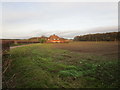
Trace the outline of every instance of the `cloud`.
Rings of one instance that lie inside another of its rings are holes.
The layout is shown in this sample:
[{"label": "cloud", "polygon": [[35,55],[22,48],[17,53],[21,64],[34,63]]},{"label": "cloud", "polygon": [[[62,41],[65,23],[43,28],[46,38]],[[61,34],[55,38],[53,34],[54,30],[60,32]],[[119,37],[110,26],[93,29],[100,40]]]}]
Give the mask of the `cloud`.
[{"label": "cloud", "polygon": [[21,38],[21,33],[19,34],[14,35],[15,33],[14,34],[13,32],[14,38],[11,38],[11,35],[13,34],[9,33],[5,35],[4,34],[4,38],[9,38],[14,39],[19,38],[17,39],[22,39],[26,38],[27,39],[33,37],[39,37],[43,35],[47,36],[48,37],[53,34],[55,34],[61,37],[71,39],[75,37],[75,36],[89,34],[100,33],[113,32],[117,32],[118,30],[118,26],[113,26],[109,27],[110,26],[106,27],[98,27],[87,30],[81,30],[83,31],[79,30],[71,30],[67,31],[69,30],[61,31],[56,31],[58,30],[44,32],[45,30],[40,29],[42,30],[35,30],[32,32],[30,32],[26,34],[25,35],[23,31],[23,34]]},{"label": "cloud", "polygon": [[44,35],[48,37],[49,36],[53,34],[55,34],[61,37],[67,38],[71,38],[70,39],[75,37],[75,36],[89,34],[100,33],[113,32],[117,32],[118,30],[118,26],[113,26],[109,27],[110,26],[106,27],[98,27],[86,30],[81,30],[83,31],[79,30],[71,30],[59,31],[55,30],[57,31],[45,32],[44,33],[44,29],[41,33],[39,30],[37,30],[31,33],[34,33],[34,36],[39,36]]},{"label": "cloud", "polygon": [[27,3],[14,3],[10,2],[12,3],[7,2],[9,3],[3,3],[3,38],[27,38],[31,37],[44,35],[48,36],[52,34],[57,34],[62,37],[68,38],[72,38],[76,35],[86,34],[89,33],[106,32],[110,31],[114,31],[117,29],[113,26],[117,26],[117,22],[118,18],[117,16],[118,14],[117,7],[117,3],[85,3],[87,2],[81,3],[62,3],[51,2],[53,3],[48,2],[44,3],[46,2],[33,3],[35,2]]}]

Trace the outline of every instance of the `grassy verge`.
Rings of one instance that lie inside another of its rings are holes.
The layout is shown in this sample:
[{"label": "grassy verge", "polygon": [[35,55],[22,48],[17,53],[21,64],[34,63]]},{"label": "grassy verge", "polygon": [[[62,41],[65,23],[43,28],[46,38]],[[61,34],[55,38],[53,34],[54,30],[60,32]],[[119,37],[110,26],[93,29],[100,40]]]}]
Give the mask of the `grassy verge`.
[{"label": "grassy verge", "polygon": [[14,43],[9,46],[15,46],[26,45],[33,44],[31,43],[18,43],[14,44]]},{"label": "grassy verge", "polygon": [[[10,57],[13,61],[11,64],[11,66],[5,75],[5,78],[7,82],[7,86],[10,88],[16,87],[17,88],[90,88],[92,87],[97,88],[104,87],[106,88],[117,87],[117,81],[118,77],[117,72],[118,71],[117,64],[117,60],[108,59],[107,57],[100,56],[89,54],[85,54],[81,53],[71,52],[67,50],[57,49],[52,47],[52,44],[33,44],[33,45],[16,48],[12,49],[10,52],[11,56]],[[3,85],[4,87],[6,86],[4,85]]]}]

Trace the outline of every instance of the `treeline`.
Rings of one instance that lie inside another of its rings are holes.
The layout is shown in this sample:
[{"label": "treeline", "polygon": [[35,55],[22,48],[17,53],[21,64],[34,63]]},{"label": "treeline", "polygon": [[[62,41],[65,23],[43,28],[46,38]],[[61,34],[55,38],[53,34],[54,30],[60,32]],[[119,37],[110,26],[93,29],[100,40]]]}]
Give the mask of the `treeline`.
[{"label": "treeline", "polygon": [[93,34],[89,34],[81,36],[78,36],[74,37],[74,41],[118,41],[120,36],[120,32],[112,32],[110,33],[101,33]]}]

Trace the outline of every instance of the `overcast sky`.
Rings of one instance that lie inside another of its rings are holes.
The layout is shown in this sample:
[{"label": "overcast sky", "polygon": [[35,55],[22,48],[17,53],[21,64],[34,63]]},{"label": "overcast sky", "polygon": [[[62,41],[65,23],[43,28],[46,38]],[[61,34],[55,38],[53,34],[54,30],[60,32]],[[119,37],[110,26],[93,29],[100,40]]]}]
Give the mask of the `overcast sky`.
[{"label": "overcast sky", "polygon": [[3,27],[2,34],[2,38],[8,38],[13,39],[17,38],[21,39],[26,38],[41,36],[41,35],[50,36],[51,34],[55,34],[61,37],[68,38],[74,38],[74,36],[78,35],[82,35],[92,33],[97,33],[110,32],[119,31],[117,30],[118,22],[118,3],[116,2],[3,2],[2,5],[2,23]]}]

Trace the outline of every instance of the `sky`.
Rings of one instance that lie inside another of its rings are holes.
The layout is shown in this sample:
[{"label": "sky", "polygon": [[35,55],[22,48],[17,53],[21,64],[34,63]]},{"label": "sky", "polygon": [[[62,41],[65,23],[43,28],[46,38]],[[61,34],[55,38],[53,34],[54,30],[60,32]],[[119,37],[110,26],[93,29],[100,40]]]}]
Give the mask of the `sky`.
[{"label": "sky", "polygon": [[118,31],[118,3],[116,2],[3,2],[2,5],[2,37],[0,37],[0,38],[9,39],[25,39],[33,37],[39,37],[43,35],[47,36],[47,37],[53,34],[55,34],[61,37],[71,39],[78,35],[82,35],[94,33],[99,33],[114,32]]}]

